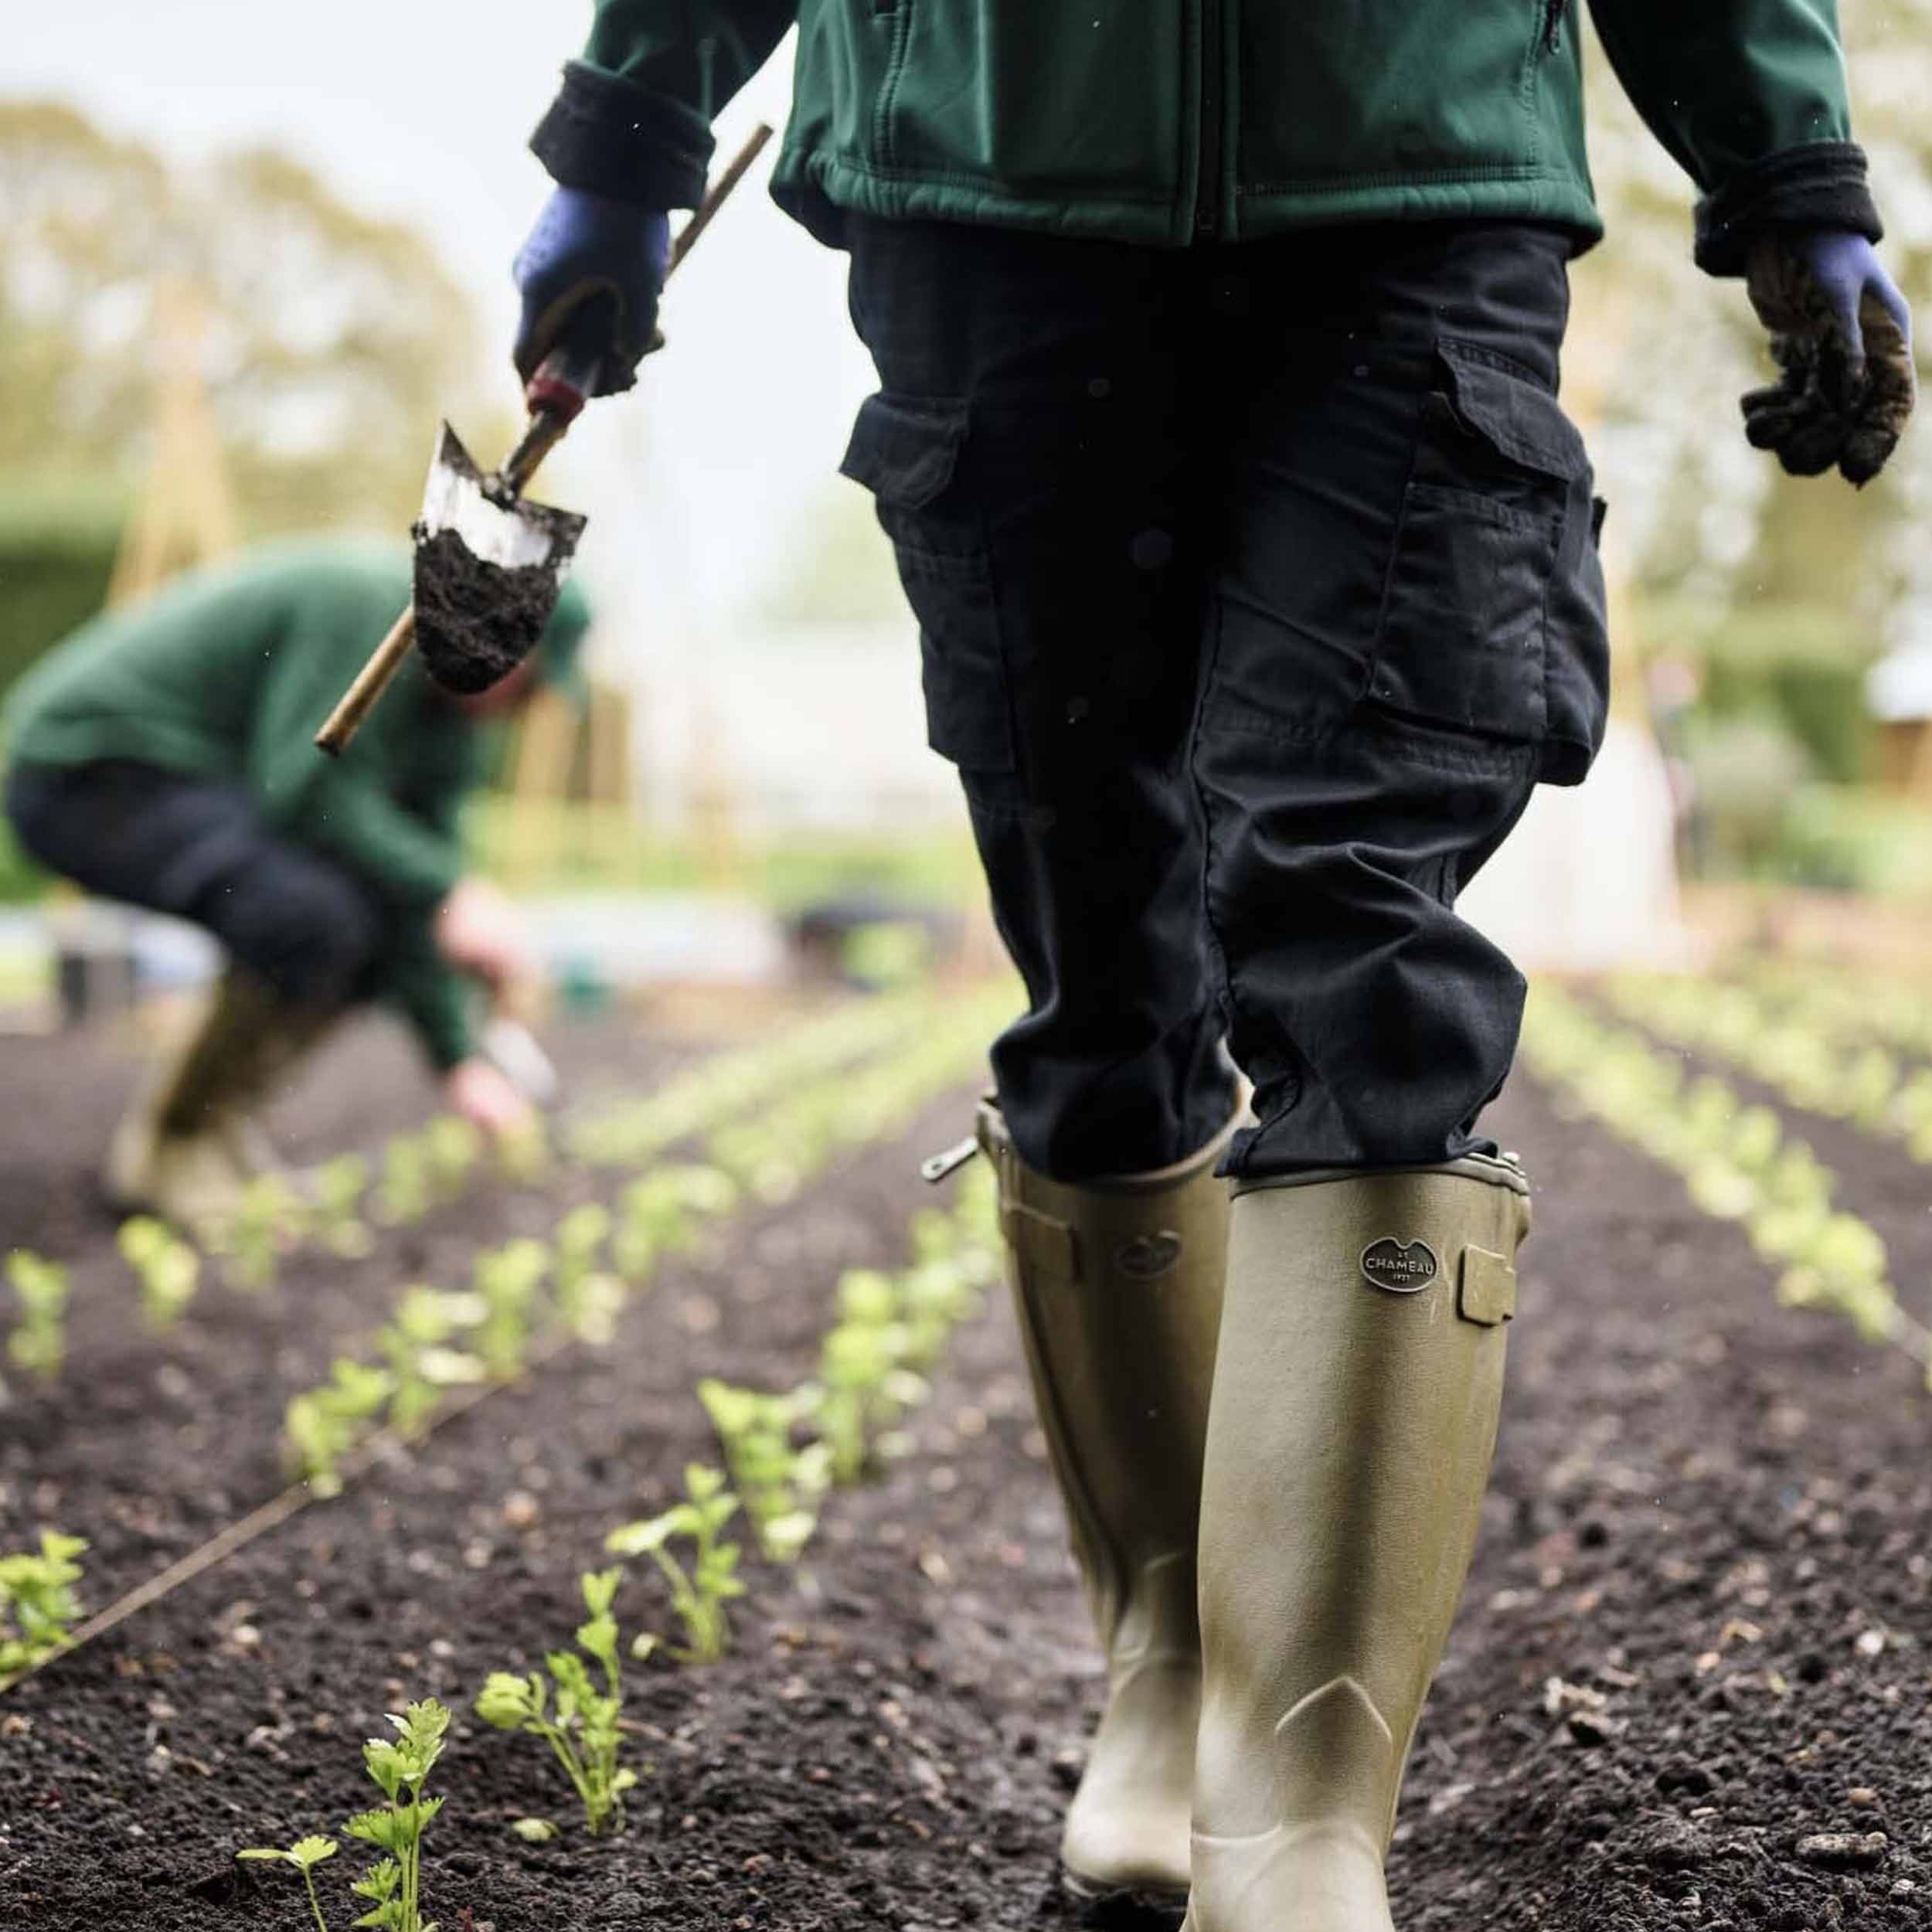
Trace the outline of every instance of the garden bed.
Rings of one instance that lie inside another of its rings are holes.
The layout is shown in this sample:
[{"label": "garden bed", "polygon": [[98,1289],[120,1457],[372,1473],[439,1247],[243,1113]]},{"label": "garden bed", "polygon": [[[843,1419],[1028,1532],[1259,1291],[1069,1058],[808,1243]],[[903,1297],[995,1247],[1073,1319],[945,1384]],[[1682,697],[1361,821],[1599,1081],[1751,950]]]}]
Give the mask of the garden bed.
[{"label": "garden bed", "polygon": [[[574,1590],[610,1526],[669,1502],[685,1462],[716,1454],[693,1384],[707,1373],[779,1389],[811,1369],[843,1267],[897,1264],[922,1189],[915,1158],[963,1131],[971,1092],[963,1086],[885,1145],[840,1162],[791,1202],[737,1213],[628,1307],[611,1346],[566,1353],[107,1635],[0,1696],[0,1922],[62,1932],[298,1927],[311,1921],[294,1873],[233,1862],[235,1849],[337,1828],[369,1795],[356,1749],[405,1699],[439,1696],[457,1713],[424,1861],[425,1904],[447,1931],[678,1926],[682,1932],[1075,1923],[1054,1885],[1053,1845],[1100,1683],[1010,1322],[998,1298],[957,1332],[900,1458],[875,1482],[828,1498],[817,1539],[789,1570],[750,1561],[733,1651],[716,1666],[630,1665],[631,1750],[648,1764],[621,1836],[587,1840],[539,1743],[488,1731],[468,1708],[488,1670],[535,1668],[582,1617]],[[1675,1179],[1520,1083],[1496,1111],[1495,1130],[1528,1158],[1539,1191],[1502,1447],[1474,1577],[1417,1752],[1390,1866],[1403,1932],[1823,1931],[1923,1927],[1932,1905],[1931,1406],[1913,1367],[1826,1315],[1781,1308],[1740,1230],[1699,1213]],[[349,1328],[378,1319],[400,1281],[395,1265],[296,1263],[266,1301],[209,1298],[165,1342],[96,1334],[77,1272],[73,1362],[56,1402],[5,1417],[0,1549],[19,1546],[43,1519],[88,1537],[90,1603],[274,1481],[274,1415]],[[514,1196],[483,1198],[423,1228],[422,1265],[517,1229]],[[49,1174],[77,1171],[103,1104],[78,1097],[34,1152]],[[616,1604],[624,1631],[668,1624],[655,1580],[634,1563]],[[655,1075],[662,1050],[603,1040],[589,1058]],[[563,1828],[547,1845],[521,1843],[509,1825],[534,1814]],[[336,1928],[353,1916],[337,1871],[318,1875]],[[169,1357],[192,1371],[185,1396],[149,1395]]]}]

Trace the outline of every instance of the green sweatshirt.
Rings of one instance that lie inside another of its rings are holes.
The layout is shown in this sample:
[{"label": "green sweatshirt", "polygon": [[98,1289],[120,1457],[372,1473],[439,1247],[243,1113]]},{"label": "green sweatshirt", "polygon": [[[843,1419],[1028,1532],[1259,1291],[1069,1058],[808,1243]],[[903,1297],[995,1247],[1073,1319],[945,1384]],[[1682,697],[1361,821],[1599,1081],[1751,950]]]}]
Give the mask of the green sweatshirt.
[{"label": "green sweatshirt", "polygon": [[[439,957],[430,936],[434,911],[467,868],[457,823],[460,806],[478,780],[474,724],[437,692],[413,658],[340,760],[317,752],[312,736],[410,596],[409,555],[384,547],[314,543],[278,546],[181,580],[141,607],[101,614],[58,645],[19,684],[0,721],[9,756],[26,762],[68,767],[104,759],[131,759],[246,787],[270,823],[304,845],[332,857],[375,891],[389,913],[381,992],[411,1020],[433,1060],[446,1068],[466,1056],[471,1043],[464,982]],[[588,622],[582,595],[568,585],[543,648],[553,671],[567,662]]]},{"label": "green sweatshirt", "polygon": [[[532,144],[559,182],[662,208],[691,206],[702,189],[713,117],[795,24],[798,34],[792,115],[774,179],[777,198],[825,240],[838,241],[845,213],[977,223],[1165,245],[1258,238],[1325,224],[1445,217],[1521,219],[1567,225],[1585,242],[1601,232],[1585,152],[1578,0],[595,0],[590,39]],[[1835,0],[1590,0],[1604,47],[1634,104],[1698,187],[1697,258],[1716,274],[1740,273],[1750,237],[1768,229],[1835,225],[1878,236],[1861,151],[1852,144]]]}]

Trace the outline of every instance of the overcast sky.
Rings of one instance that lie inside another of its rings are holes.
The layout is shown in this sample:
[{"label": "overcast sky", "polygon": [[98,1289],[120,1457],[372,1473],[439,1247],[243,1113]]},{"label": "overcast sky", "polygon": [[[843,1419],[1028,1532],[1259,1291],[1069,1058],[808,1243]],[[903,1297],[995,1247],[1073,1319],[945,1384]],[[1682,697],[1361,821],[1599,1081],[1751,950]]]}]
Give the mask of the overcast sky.
[{"label": "overcast sky", "polygon": [[[506,266],[549,185],[524,143],[555,88],[559,65],[578,49],[591,8],[522,0],[337,0],[297,6],[248,0],[63,0],[11,21],[0,88],[15,97],[51,97],[76,104],[111,130],[140,137],[182,158],[265,141],[320,169],[345,201],[417,223],[469,289],[506,357],[514,305]],[[573,435],[566,472],[570,503],[593,518],[584,568],[593,581],[630,593],[661,584],[668,629],[685,634],[723,622],[760,580],[815,493],[828,488],[870,369],[845,319],[842,258],[818,247],[774,208],[764,190],[768,158],[692,257],[666,303],[669,349],[631,398],[593,410]],[[789,43],[719,126],[720,153],[729,153],[757,117],[781,127],[789,94]]]}]

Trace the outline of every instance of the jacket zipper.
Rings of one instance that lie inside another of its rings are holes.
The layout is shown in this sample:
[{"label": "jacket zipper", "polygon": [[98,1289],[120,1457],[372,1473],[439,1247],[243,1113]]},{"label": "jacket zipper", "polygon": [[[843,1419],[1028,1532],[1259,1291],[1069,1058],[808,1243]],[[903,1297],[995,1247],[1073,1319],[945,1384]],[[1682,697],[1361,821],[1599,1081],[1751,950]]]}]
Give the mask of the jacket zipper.
[{"label": "jacket zipper", "polygon": [[1199,168],[1194,224],[1197,235],[1212,237],[1218,229],[1223,140],[1223,63],[1222,0],[1202,0]]},{"label": "jacket zipper", "polygon": [[1555,53],[1561,46],[1563,30],[1568,10],[1569,0],[1544,0],[1544,18],[1543,45],[1546,53]]}]

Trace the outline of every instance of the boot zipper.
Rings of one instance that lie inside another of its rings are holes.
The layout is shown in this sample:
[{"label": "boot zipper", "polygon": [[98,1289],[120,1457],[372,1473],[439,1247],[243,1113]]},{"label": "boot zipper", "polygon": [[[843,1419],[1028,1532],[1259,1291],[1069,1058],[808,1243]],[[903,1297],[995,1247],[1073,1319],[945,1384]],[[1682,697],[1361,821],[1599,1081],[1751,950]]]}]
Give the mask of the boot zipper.
[{"label": "boot zipper", "polygon": [[920,1170],[921,1178],[928,1183],[938,1184],[971,1160],[981,1151],[977,1138],[970,1136],[920,1162]]},{"label": "boot zipper", "polygon": [[1201,17],[1201,60],[1199,167],[1194,224],[1197,236],[1212,237],[1218,229],[1223,141],[1223,37],[1222,0],[1202,0]]},{"label": "boot zipper", "polygon": [[1560,49],[1563,30],[1568,10],[1569,0],[1544,0],[1544,20],[1543,36],[1543,46],[1546,53],[1554,53]]}]

